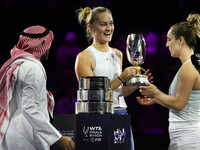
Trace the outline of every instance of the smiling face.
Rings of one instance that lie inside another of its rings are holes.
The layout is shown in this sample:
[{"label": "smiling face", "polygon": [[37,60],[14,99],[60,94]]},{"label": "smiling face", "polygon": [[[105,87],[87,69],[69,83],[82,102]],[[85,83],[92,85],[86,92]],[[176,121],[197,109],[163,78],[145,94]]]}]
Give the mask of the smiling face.
[{"label": "smiling face", "polygon": [[167,41],[166,46],[169,50],[171,54],[172,57],[179,57],[180,53],[180,40],[179,39],[175,39],[175,36],[171,33],[172,31],[172,29],[170,29],[167,34]]},{"label": "smiling face", "polygon": [[98,14],[98,18],[94,23],[93,25],[89,27],[92,32],[92,33],[94,40],[102,44],[107,43],[105,42],[109,42],[111,41],[114,29],[114,25],[112,15],[110,13],[106,12],[102,13],[100,13]]}]

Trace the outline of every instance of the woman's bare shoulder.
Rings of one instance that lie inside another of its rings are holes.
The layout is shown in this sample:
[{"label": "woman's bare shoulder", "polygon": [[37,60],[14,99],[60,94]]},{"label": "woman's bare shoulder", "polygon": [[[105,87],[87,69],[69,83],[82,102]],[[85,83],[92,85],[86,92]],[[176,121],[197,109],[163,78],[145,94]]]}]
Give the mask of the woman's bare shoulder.
[{"label": "woman's bare shoulder", "polygon": [[191,62],[188,63],[183,65],[180,71],[179,77],[180,75],[187,78],[195,78],[199,77],[199,73],[198,72],[194,67]]},{"label": "woman's bare shoulder", "polygon": [[122,53],[119,49],[111,47],[111,49],[115,52],[116,56],[117,56],[121,57],[122,55]]},{"label": "woman's bare shoulder", "polygon": [[88,49],[84,49],[84,50],[80,52],[77,56],[78,59],[81,59],[86,60],[90,58],[91,58],[92,55],[91,54],[89,50]]}]

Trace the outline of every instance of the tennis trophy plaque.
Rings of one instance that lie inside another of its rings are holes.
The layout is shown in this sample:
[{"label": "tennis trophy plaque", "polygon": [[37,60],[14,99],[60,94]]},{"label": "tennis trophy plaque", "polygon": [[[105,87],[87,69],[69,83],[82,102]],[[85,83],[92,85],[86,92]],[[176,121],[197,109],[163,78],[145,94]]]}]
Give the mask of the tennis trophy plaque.
[{"label": "tennis trophy plaque", "polygon": [[[148,77],[146,76],[146,72],[142,67],[141,69],[140,65],[143,64],[146,56],[146,44],[142,34],[129,34],[127,38],[126,48],[127,58],[130,63],[135,67],[136,71],[136,75],[130,79],[127,83],[127,85],[132,86],[138,86],[145,85],[146,82],[150,82],[148,81]],[[144,71],[144,74],[141,74],[141,70]]]}]

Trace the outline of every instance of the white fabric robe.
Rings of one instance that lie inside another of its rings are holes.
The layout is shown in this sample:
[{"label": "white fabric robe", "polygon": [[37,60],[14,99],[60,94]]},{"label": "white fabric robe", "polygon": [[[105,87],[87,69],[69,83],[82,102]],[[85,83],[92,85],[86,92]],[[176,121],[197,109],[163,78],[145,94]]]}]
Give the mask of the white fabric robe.
[{"label": "white fabric robe", "polygon": [[62,135],[57,131],[49,121],[49,115],[47,107],[46,81],[44,75],[44,71],[35,63],[27,60],[18,67],[17,67],[13,74],[18,78],[12,80],[12,85],[14,85],[14,92],[12,96],[12,100],[11,100],[9,105],[10,109],[10,122],[6,132],[2,141],[0,144],[0,150],[49,150],[51,145],[61,138]]}]

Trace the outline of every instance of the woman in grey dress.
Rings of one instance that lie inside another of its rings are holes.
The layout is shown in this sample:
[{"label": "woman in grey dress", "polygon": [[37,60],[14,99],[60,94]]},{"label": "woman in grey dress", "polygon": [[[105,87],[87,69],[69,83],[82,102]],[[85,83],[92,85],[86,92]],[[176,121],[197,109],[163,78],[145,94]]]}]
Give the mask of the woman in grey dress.
[{"label": "woman in grey dress", "polygon": [[194,53],[195,48],[196,44],[196,38],[200,36],[200,14],[189,14],[186,21],[177,23],[172,26],[169,30],[167,34],[167,40],[166,47],[168,47],[172,57],[175,58],[180,58],[182,65],[175,76],[170,86],[168,95],[159,90],[155,85],[151,84],[145,84],[148,86],[143,86],[139,87],[142,95],[144,95],[145,98],[137,97],[138,102],[144,105],[150,105],[156,103],[168,108],[169,108],[169,129],[170,141],[169,150],[200,150],[200,87],[200,77],[198,72],[193,65],[191,61],[191,57]]}]

